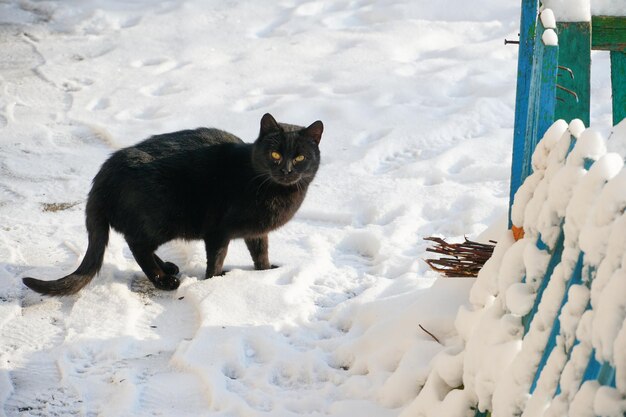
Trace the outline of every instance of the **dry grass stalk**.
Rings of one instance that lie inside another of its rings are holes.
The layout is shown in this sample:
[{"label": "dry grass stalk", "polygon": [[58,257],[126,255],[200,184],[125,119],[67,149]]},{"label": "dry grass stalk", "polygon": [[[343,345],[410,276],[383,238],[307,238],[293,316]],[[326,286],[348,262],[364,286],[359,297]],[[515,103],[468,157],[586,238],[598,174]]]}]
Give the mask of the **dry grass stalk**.
[{"label": "dry grass stalk", "polygon": [[460,243],[448,243],[444,239],[436,237],[428,237],[423,240],[432,241],[435,245],[426,249],[427,252],[431,252],[446,256],[436,259],[426,259],[425,261],[433,270],[449,277],[476,277],[478,273],[485,263],[492,255],[496,242],[489,240],[493,244],[488,244],[471,241],[466,238],[464,242]]}]

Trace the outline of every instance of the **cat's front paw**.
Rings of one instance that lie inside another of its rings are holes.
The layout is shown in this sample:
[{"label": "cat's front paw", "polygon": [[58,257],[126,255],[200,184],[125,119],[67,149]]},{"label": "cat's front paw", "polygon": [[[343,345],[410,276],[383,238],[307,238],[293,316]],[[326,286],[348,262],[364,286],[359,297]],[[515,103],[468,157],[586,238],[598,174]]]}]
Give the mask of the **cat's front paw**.
[{"label": "cat's front paw", "polygon": [[222,269],[224,270],[216,271],[207,271],[205,275],[205,279],[207,279],[211,278],[215,276],[222,276],[226,275],[229,271],[228,269]]},{"label": "cat's front paw", "polygon": [[264,263],[256,263],[254,264],[255,270],[265,270],[279,268],[279,266],[277,265],[271,264],[268,262]]},{"label": "cat's front paw", "polygon": [[162,290],[170,291],[174,290],[178,288],[180,284],[180,280],[176,277],[171,275],[163,275],[165,276],[155,277],[152,281],[155,287]]}]

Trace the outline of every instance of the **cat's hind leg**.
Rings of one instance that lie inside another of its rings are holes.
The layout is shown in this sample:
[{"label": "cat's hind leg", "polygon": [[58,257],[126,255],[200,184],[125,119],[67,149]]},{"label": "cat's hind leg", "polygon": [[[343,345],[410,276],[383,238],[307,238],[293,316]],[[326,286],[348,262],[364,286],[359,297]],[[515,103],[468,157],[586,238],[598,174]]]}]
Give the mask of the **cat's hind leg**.
[{"label": "cat's hind leg", "polygon": [[177,275],[180,271],[179,267],[175,264],[171,262],[165,261],[164,261],[159,257],[155,254],[154,253],[154,258],[157,264],[166,274],[171,275]]},{"label": "cat's hind leg", "polygon": [[164,290],[173,290],[179,287],[181,281],[176,277],[166,273],[159,265],[156,261],[154,251],[156,250],[156,246],[143,243],[131,242],[127,242],[132,253],[135,259],[143,271],[156,288]]}]

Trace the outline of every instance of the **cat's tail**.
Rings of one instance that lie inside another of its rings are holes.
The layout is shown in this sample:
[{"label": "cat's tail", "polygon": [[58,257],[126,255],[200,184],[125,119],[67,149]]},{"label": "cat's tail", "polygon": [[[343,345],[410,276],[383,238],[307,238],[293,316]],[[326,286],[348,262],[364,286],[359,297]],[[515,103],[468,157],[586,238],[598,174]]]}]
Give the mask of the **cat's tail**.
[{"label": "cat's tail", "polygon": [[105,217],[91,207],[90,201],[88,201],[87,208],[87,217],[86,224],[88,232],[88,247],[84,258],[76,271],[69,275],[54,281],[44,281],[28,277],[22,279],[26,286],[37,292],[42,294],[58,296],[74,294],[88,284],[99,271],[102,265],[105,251],[109,238],[109,224]]}]

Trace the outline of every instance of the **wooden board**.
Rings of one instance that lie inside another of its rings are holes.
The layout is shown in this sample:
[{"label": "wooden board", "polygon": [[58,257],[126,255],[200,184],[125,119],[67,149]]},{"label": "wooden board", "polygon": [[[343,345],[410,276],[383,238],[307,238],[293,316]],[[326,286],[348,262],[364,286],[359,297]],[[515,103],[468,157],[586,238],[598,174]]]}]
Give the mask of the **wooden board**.
[{"label": "wooden board", "polygon": [[612,16],[592,16],[592,49],[596,50],[617,51],[626,52],[626,17]]},{"label": "wooden board", "polygon": [[612,96],[613,121],[613,125],[616,125],[626,117],[626,52],[612,51],[611,54],[611,74]]},{"label": "wooden board", "polygon": [[572,120],[578,118],[588,127],[590,122],[590,96],[591,46],[591,26],[589,22],[557,22],[559,42],[559,65],[571,69],[574,77],[573,79],[566,70],[559,69],[558,84],[577,94],[577,98],[560,88],[557,92],[558,100],[556,106],[555,119],[563,119],[568,123]]}]

